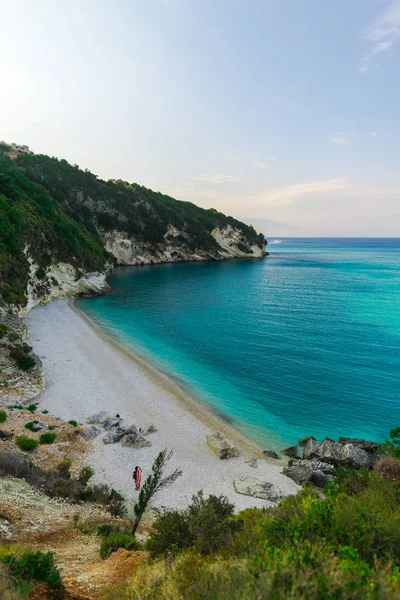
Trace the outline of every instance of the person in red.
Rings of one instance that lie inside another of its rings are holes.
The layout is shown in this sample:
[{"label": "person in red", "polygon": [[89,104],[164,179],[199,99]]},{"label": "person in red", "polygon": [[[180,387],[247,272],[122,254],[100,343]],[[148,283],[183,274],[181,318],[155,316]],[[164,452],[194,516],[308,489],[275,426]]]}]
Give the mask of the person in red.
[{"label": "person in red", "polygon": [[136,466],[133,474],[133,478],[135,482],[136,490],[140,490],[141,481],[142,477],[142,471],[140,467],[138,466]]}]

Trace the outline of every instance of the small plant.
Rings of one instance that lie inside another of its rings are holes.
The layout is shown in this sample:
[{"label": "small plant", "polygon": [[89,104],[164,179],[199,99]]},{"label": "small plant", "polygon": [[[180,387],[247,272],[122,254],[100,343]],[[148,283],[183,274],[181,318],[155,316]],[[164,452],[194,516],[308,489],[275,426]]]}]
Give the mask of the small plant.
[{"label": "small plant", "polygon": [[50,412],[46,409],[45,409],[41,411],[43,415],[44,414],[48,414]]},{"label": "small plant", "polygon": [[51,588],[59,588],[61,585],[61,578],[60,573],[54,563],[54,555],[52,552],[44,553],[39,551],[27,550],[20,554],[13,552],[5,556],[3,560],[8,566],[10,574],[26,581],[39,581],[47,583]]},{"label": "small plant", "polygon": [[38,423],[35,421],[31,421],[25,424],[25,428],[30,430],[33,431],[34,431],[36,423]]},{"label": "small plant", "polygon": [[77,421],[75,420],[69,420],[68,423],[73,426],[76,427],[80,426],[79,425]]},{"label": "small plant", "polygon": [[46,432],[42,434],[41,433],[39,440],[40,444],[51,444],[55,441],[56,437],[56,434],[50,432]]},{"label": "small plant", "polygon": [[[25,408],[32,413],[36,412],[38,404],[39,403],[32,403]],[[20,407],[23,408],[25,407]],[[20,408],[19,406],[18,408]]]},{"label": "small plant", "polygon": [[16,442],[19,448],[24,451],[31,451],[35,449],[36,449],[39,444],[37,440],[30,438],[25,435],[20,435],[16,440]]},{"label": "small plant", "polygon": [[0,423],[4,423],[5,422],[7,418],[7,414],[4,410],[0,410]]},{"label": "small plant", "polygon": [[69,479],[71,478],[70,467],[71,469],[72,461],[70,460],[62,460],[57,467],[57,471],[59,472],[60,476],[64,478]]},{"label": "small plant", "polygon": [[87,485],[88,481],[91,479],[94,474],[93,470],[90,466],[86,466],[81,469],[81,470],[77,479],[78,481],[84,485]]},{"label": "small plant", "polygon": [[109,535],[103,539],[100,548],[100,556],[103,560],[109,557],[110,554],[121,548],[132,550],[138,550],[140,547],[140,543],[131,535],[123,533],[116,532]]}]

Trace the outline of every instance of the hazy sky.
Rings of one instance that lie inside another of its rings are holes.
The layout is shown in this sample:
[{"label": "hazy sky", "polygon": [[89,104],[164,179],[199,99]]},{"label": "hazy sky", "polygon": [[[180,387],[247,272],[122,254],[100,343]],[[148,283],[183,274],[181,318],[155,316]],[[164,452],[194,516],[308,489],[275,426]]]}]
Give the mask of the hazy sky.
[{"label": "hazy sky", "polygon": [[343,235],[400,235],[400,0],[68,0],[0,0],[0,91],[0,139],[28,144],[33,150],[69,160],[105,178],[123,178],[207,207],[211,206],[249,222],[261,223],[266,218],[303,228],[304,233]]}]

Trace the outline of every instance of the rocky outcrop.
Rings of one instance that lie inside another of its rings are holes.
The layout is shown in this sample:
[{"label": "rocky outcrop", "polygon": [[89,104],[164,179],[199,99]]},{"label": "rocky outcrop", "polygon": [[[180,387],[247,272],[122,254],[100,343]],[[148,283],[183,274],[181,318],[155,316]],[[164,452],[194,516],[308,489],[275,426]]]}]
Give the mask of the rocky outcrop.
[{"label": "rocky outcrop", "polygon": [[19,315],[23,317],[27,315],[31,309],[38,305],[47,303],[55,299],[74,296],[93,296],[106,294],[112,291],[110,287],[106,282],[107,271],[101,272],[87,273],[67,263],[60,263],[52,264],[47,270],[41,269],[32,259],[27,251],[27,255],[30,266],[29,278],[27,288],[27,304],[19,310]]},{"label": "rocky outcrop", "polygon": [[291,446],[282,450],[282,454],[289,457],[296,457],[297,455],[297,450],[298,450],[297,446]]},{"label": "rocky outcrop", "polygon": [[222,433],[218,432],[207,436],[207,443],[211,450],[221,459],[227,459],[235,457],[239,455],[238,451],[233,443],[228,439],[224,437]]},{"label": "rocky outcrop", "polygon": [[337,466],[347,466],[357,468],[369,468],[370,464],[369,458],[367,452],[358,447],[351,444],[341,444],[327,439],[322,442],[310,439],[304,448],[303,455],[305,459],[311,459],[316,458]]},{"label": "rocky outcrop", "polygon": [[315,460],[297,459],[290,459],[286,468],[284,466],[283,473],[294,481],[299,485],[304,485],[311,483],[319,487],[325,487],[326,484],[334,479],[335,471],[334,466],[328,463],[314,459]]},{"label": "rocky outcrop", "polygon": [[263,454],[269,458],[278,459],[281,457],[273,450],[265,450],[264,449]]},{"label": "rocky outcrop", "polygon": [[252,477],[236,477],[233,482],[235,490],[238,493],[269,501],[275,503],[283,498],[282,492],[271,483],[262,481]]},{"label": "rocky outcrop", "polygon": [[102,231],[101,235],[103,243],[107,251],[115,257],[117,264],[122,265],[134,265],[167,263],[189,261],[224,260],[235,258],[259,258],[266,255],[265,248],[260,245],[250,245],[240,230],[229,225],[223,228],[216,228],[210,233],[216,242],[215,247],[204,249],[198,248],[194,250],[190,248],[190,239],[186,233],[170,226],[164,235],[164,242],[155,244],[141,240],[120,230]]}]

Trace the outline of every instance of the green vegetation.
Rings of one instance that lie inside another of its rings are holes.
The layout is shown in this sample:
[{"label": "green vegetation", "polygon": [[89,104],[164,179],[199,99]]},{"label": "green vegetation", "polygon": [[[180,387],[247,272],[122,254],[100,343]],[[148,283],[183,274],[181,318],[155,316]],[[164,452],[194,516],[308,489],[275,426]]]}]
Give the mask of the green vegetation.
[{"label": "green vegetation", "polygon": [[67,422],[75,427],[78,427],[79,425],[77,421],[75,420],[70,420]]},{"label": "green vegetation", "polygon": [[32,351],[32,347],[25,343],[21,343],[23,344],[11,345],[8,347],[11,358],[13,358],[19,368],[25,371],[29,371],[36,366],[36,362],[33,356],[29,355]]},{"label": "green vegetation", "polygon": [[214,210],[205,210],[189,202],[182,202],[134,183],[117,180],[103,181],[90,172],[71,165],[66,160],[40,155],[20,154],[15,160],[11,160],[4,147],[0,151],[0,293],[8,303],[24,305],[29,273],[29,262],[24,252],[26,248],[36,264],[36,288],[39,293],[44,293],[51,282],[49,267],[53,262],[68,262],[81,271],[103,271],[107,261],[113,261],[104,248],[99,233],[99,229],[106,231],[117,229],[134,236],[137,240],[156,245],[165,241],[170,225],[175,227],[182,233],[174,238],[174,243],[189,251],[200,249],[206,251],[217,250],[217,245],[211,233],[215,227],[233,226],[241,231],[243,249],[264,243],[263,235],[255,233],[253,228]]},{"label": "green vegetation", "polygon": [[1,560],[7,567],[7,571],[12,577],[16,578],[18,583],[23,582],[31,583],[32,582],[43,582],[52,588],[57,589],[61,587],[61,578],[60,573],[54,563],[54,556],[52,552],[45,553],[28,549],[22,552],[14,551],[5,551],[1,556]]},{"label": "green vegetation", "polygon": [[94,473],[93,469],[89,466],[84,466],[81,470],[78,476],[77,480],[81,483],[85,485],[87,484],[89,480],[93,477]]},{"label": "green vegetation", "polygon": [[389,439],[386,440],[385,445],[385,449],[388,454],[396,458],[400,459],[400,426],[390,430]]},{"label": "green vegetation", "polygon": [[16,440],[16,442],[19,448],[24,451],[31,451],[35,449],[36,449],[39,444],[37,440],[30,438],[24,435],[20,435]]},{"label": "green vegetation", "polygon": [[6,411],[2,410],[0,410],[0,423],[4,423],[5,422],[7,418],[7,414]]},{"label": "green vegetation", "polygon": [[[226,498],[211,496],[207,498],[201,493],[194,497],[191,505],[184,512],[170,511],[159,516],[146,546],[154,559],[135,570],[130,580],[102,595],[103,600],[139,598],[143,600],[241,600],[249,598],[257,600],[394,600],[400,596],[400,460],[389,456],[378,462],[373,471],[340,470],[335,482],[328,485],[323,496],[307,488],[281,502],[277,507],[268,509],[249,509],[233,516],[232,507]],[[391,461],[391,476],[386,476],[381,471],[385,461]]]},{"label": "green vegetation", "polygon": [[24,427],[32,431],[35,429],[36,421],[29,421],[31,422],[27,422]]},{"label": "green vegetation", "polygon": [[100,557],[105,560],[113,552],[114,552],[120,548],[125,548],[131,550],[136,550],[140,549],[140,543],[131,535],[124,533],[118,532],[114,532],[109,535],[105,537],[102,541],[100,548]]},{"label": "green vegetation", "polygon": [[39,440],[40,444],[52,444],[55,440],[57,435],[51,432],[46,432],[42,434],[41,433]]},{"label": "green vegetation", "polygon": [[72,465],[72,461],[70,460],[63,460],[58,464],[57,469],[57,470],[61,477],[65,479],[69,479],[71,478],[71,474],[70,469]]},{"label": "green vegetation", "polygon": [[38,404],[39,403],[33,403],[25,407],[16,407],[19,408],[25,408],[32,413],[36,412]]},{"label": "green vegetation", "polygon": [[45,409],[41,411],[43,415],[44,414],[48,414],[50,412],[46,409]]}]

